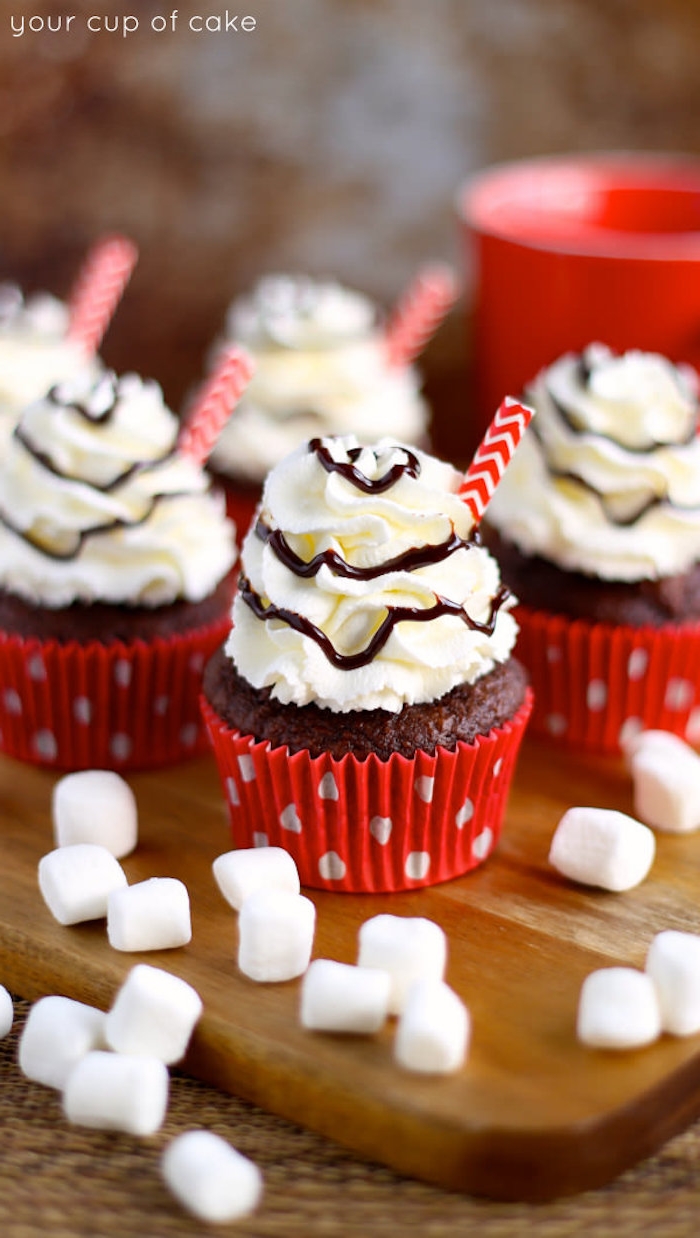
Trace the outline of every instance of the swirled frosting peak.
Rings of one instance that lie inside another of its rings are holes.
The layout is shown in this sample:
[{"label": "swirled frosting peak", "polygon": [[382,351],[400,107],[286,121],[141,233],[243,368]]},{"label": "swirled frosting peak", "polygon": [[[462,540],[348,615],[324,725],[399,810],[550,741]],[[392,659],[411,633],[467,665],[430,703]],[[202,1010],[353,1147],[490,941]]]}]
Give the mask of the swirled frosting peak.
[{"label": "swirled frosting peak", "polygon": [[204,470],[177,451],[178,420],[164,403],[160,386],[130,373],[120,378],[107,371],[94,382],[85,375],[59,385],[24,411],[9,441],[5,459],[0,464],[0,586],[40,605],[60,607],[79,602],[161,605],[180,599],[198,601],[210,594],[235,561],[233,526],[225,519],[222,496],[212,493]]},{"label": "swirled frosting peak", "polygon": [[601,344],[590,345],[580,356],[567,354],[539,374],[525,395],[538,411],[489,507],[487,520],[526,554],[540,555],[567,569],[614,580],[655,579],[683,572],[700,559],[700,450],[697,375],[689,367],[677,366],[658,355],[633,350],[618,356]]},{"label": "swirled frosting peak", "polygon": [[452,467],[424,453],[386,439],[373,446],[361,446],[353,436],[312,440],[296,449],[268,476],[257,518],[243,545],[241,574],[227,649],[241,675],[257,688],[269,687],[277,700],[303,705],[311,702],[337,712],[378,708],[397,712],[403,705],[436,700],[458,684],[472,682],[509,657],[516,635],[511,596],[501,585],[497,563],[478,542],[469,510],[456,493],[461,477]]},{"label": "swirled frosting peak", "polygon": [[15,284],[0,284],[0,431],[7,433],[11,431],[22,408],[43,395],[51,385],[70,378],[87,369],[94,377],[99,369],[96,359],[86,357],[79,347],[66,339],[69,317],[67,305],[48,294],[40,293],[24,298],[20,289]]},{"label": "swirled frosting peak", "polygon": [[250,296],[234,303],[227,318],[226,338],[243,344],[253,355],[256,366],[254,377],[223,432],[211,460],[223,472],[251,482],[262,481],[268,471],[296,446],[312,437],[352,432],[362,441],[371,442],[386,434],[411,443],[425,438],[429,411],[420,395],[418,378],[414,368],[390,366],[375,306],[367,297],[333,282],[319,282],[303,277],[271,276],[262,280]]}]

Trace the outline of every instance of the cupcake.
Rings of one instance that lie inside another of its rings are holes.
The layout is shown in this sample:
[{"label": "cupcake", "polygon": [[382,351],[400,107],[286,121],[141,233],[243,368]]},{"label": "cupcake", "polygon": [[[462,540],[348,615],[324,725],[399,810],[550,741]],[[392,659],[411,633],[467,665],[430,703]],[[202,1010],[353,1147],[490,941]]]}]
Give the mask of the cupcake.
[{"label": "cupcake", "polygon": [[297,448],[269,474],[256,520],[245,539],[231,633],[205,669],[203,708],[227,798],[235,846],[279,845],[292,853],[305,885],[355,891],[397,890],[435,883],[462,874],[486,858],[497,842],[519,744],[532,703],[523,668],[510,656],[517,630],[512,612],[513,598],[501,585],[497,562],[480,543],[470,511],[457,494],[461,476],[448,464],[391,440],[360,446],[354,436],[315,439]]},{"label": "cupcake", "polygon": [[177,450],[178,424],[155,382],[106,372],[95,381],[84,375],[56,386],[22,413],[0,466],[0,747],[12,756],[65,769],[92,767],[123,769],[147,768],[179,760],[206,747],[198,706],[202,667],[227,632],[234,583],[235,531],[225,516],[223,500],[202,468]]},{"label": "cupcake", "polygon": [[521,629],[518,652],[532,675],[535,696],[534,729],[574,745],[614,753],[639,729],[651,727],[673,731],[691,740],[700,737],[700,447],[696,372],[654,354],[631,351],[619,356],[597,343],[579,355],[566,355],[541,372],[525,393],[537,414],[490,505],[486,541],[498,556],[504,578],[520,599],[517,616]]},{"label": "cupcake", "polygon": [[11,433],[22,409],[30,403],[44,395],[51,386],[86,372],[96,378],[100,368],[97,358],[87,355],[77,342],[68,339],[69,313],[67,305],[46,293],[37,293],[25,298],[17,285],[4,283],[0,285],[0,439],[5,442]]},{"label": "cupcake", "polygon": [[365,296],[332,282],[319,282],[303,277],[271,276],[262,279],[251,295],[233,303],[227,315],[224,340],[238,342],[254,356],[255,376],[224,430],[210,460],[213,469],[224,481],[231,511],[242,534],[248,526],[268,472],[295,447],[313,437],[352,432],[362,441],[373,442],[384,434],[409,443],[427,444],[428,408],[420,393],[420,380],[413,366],[391,364],[385,346],[385,336],[375,305]]}]

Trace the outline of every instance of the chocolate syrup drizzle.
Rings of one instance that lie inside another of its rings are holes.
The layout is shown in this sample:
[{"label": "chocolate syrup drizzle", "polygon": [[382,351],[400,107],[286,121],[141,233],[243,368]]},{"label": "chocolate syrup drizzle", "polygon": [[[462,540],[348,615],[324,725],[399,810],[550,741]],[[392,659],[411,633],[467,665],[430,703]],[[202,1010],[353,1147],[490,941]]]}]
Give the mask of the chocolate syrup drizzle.
[{"label": "chocolate syrup drizzle", "polygon": [[[667,506],[682,512],[700,512],[700,504],[684,506],[671,500],[667,491],[660,495],[651,495],[635,512],[625,517],[614,516],[605,495],[599,489],[582,477],[570,471],[556,468],[547,457],[546,445],[539,426],[534,419],[529,428],[540,446],[548,471],[553,478],[570,481],[596,496],[608,523],[623,528],[633,527],[650,511],[657,507]],[[591,432],[577,424],[574,413],[555,397],[549,385],[545,380],[547,394],[554,410],[572,434],[582,437],[587,435],[620,445],[614,436],[601,431]],[[649,445],[642,447],[624,447],[625,451],[633,455],[645,456],[651,451],[670,446],[686,446],[693,442],[698,432],[698,409],[687,437],[672,444],[654,440]],[[576,372],[580,389],[584,390],[588,387],[593,370],[582,353],[577,361]]]},{"label": "chocolate syrup drizzle", "polygon": [[[460,619],[471,629],[492,636],[499,611],[510,596],[510,591],[503,585],[491,602],[489,618],[484,622],[476,621],[467,614],[462,605],[435,594],[435,606],[424,608],[407,606],[387,608],[387,613],[365,648],[353,654],[341,654],[321,629],[303,616],[286,608],[264,603],[246,576],[241,575],[238,586],[240,595],[258,619],[265,621],[277,619],[316,642],[330,663],[338,669],[353,670],[369,664],[384,646],[396,625],[405,621],[428,622],[447,614]],[[275,555],[291,572],[302,578],[314,577],[322,566],[327,566],[334,574],[345,578],[368,581],[396,570],[413,571],[423,566],[440,562],[459,549],[481,544],[475,528],[465,540],[454,532],[441,543],[412,548],[381,564],[362,568],[348,563],[332,550],[320,553],[308,561],[302,560],[291,548],[280,530],[273,530],[261,519],[257,519],[255,534],[269,545]],[[320,439],[314,439],[308,446],[328,472],[337,472],[358,489],[370,494],[385,492],[404,474],[417,478],[420,472],[420,461],[409,451],[406,461],[395,465],[377,480],[370,480],[353,465],[362,448],[354,448],[348,453],[349,463],[335,461]]]},{"label": "chocolate syrup drizzle", "polygon": [[[47,546],[29,532],[18,527],[5,512],[0,511],[0,523],[35,549],[49,558],[62,561],[70,561],[78,558],[86,540],[96,535],[124,528],[133,528],[146,523],[160,502],[182,496],[187,492],[181,491],[154,493],[147,509],[142,516],[134,519],[116,518],[75,532],[75,542],[68,550],[60,551]],[[62,470],[55,466],[48,455],[32,443],[19,423],[13,431],[14,436],[24,449],[43,469],[64,481],[85,484],[107,495],[137,474],[148,469],[155,469],[170,461],[177,454],[177,446],[171,448],[161,456],[150,460],[136,461],[109,482],[101,484],[92,482],[86,483],[84,478]],[[103,425],[112,421],[119,402],[117,383],[115,376],[108,376],[111,387],[111,402],[101,413],[94,413],[87,404],[76,400],[67,402],[59,397],[59,387],[53,386],[47,394],[46,400],[57,409],[64,408],[71,409],[89,423]]]}]

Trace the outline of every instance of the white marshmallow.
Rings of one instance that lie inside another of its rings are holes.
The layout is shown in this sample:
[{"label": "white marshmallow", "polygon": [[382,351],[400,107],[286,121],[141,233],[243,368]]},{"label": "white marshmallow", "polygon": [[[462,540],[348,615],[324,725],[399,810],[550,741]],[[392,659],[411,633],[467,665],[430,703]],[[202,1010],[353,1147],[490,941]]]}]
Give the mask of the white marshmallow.
[{"label": "white marshmallow", "polygon": [[662,1030],[660,1009],[654,985],[650,977],[643,972],[628,967],[611,967],[592,972],[585,978],[580,993],[577,1017],[577,1035],[580,1041],[593,1047],[616,1049],[634,1048],[650,1044],[658,1038]]},{"label": "white marshmallow", "polygon": [[78,843],[93,843],[106,847],[117,859],[127,855],[137,846],[138,820],[135,796],[127,783],[115,772],[104,770],[84,770],[64,776],[55,784],[52,799],[52,808],[55,842],[58,847]]},{"label": "white marshmallow", "polygon": [[316,959],[310,965],[302,981],[300,1017],[303,1026],[312,1030],[353,1033],[373,1033],[379,1030],[387,1018],[391,983],[389,973],[378,969],[354,966],[327,959]]},{"label": "white marshmallow", "polygon": [[441,927],[426,918],[397,916],[389,914],[381,914],[364,921],[359,930],[358,966],[376,968],[389,972],[392,981],[389,1003],[389,1012],[396,1015],[402,1011],[410,986],[419,978],[443,980],[447,954],[447,939]]},{"label": "white marshmallow", "polygon": [[127,887],[127,878],[117,859],[105,848],[96,844],[79,843],[55,849],[41,858],[38,867],[38,884],[44,900],[55,919],[64,926],[105,917],[107,913],[109,895]]},{"label": "white marshmallow", "polygon": [[166,1065],[156,1058],[114,1053],[97,1050],[88,1054],[76,1065],[67,1078],[63,1094],[64,1113],[69,1122],[99,1129],[120,1131],[135,1135],[151,1135],[162,1125],[167,1108],[169,1084],[169,1075]]},{"label": "white marshmallow", "polygon": [[40,999],[31,1007],[20,1037],[18,1057],[20,1069],[27,1078],[53,1088],[62,1089],[68,1076],[78,1062],[90,1052],[105,1045],[104,1035],[105,1015],[98,1009],[63,996],[51,995]]},{"label": "white marshmallow", "polygon": [[221,1223],[232,1221],[249,1214],[256,1208],[262,1196],[263,1182],[259,1168],[219,1136],[207,1130],[192,1130],[177,1136],[164,1151],[161,1161],[161,1171],[166,1184],[185,1209],[204,1222]]},{"label": "white marshmallow", "polygon": [[631,760],[635,811],[641,819],[654,828],[675,833],[691,832],[700,828],[700,757],[681,740],[673,751],[664,744],[650,743],[637,749]]},{"label": "white marshmallow", "polygon": [[264,888],[282,889],[298,895],[300,891],[300,882],[297,867],[291,855],[281,847],[261,847],[229,851],[217,857],[213,863],[213,874],[223,897],[235,910],[239,910],[246,898],[259,889]]},{"label": "white marshmallow", "polygon": [[7,1036],[11,1030],[14,1017],[14,1010],[11,996],[5,987],[0,986],[0,1038]]},{"label": "white marshmallow", "polygon": [[654,984],[659,1002],[664,1030],[678,1036],[686,1036],[700,1031],[700,936],[690,933],[672,930],[666,930],[657,934],[651,944],[647,955],[646,970]]},{"label": "white marshmallow", "polygon": [[239,915],[239,935],[238,966],[246,976],[259,982],[281,982],[303,975],[309,965],[315,928],[315,906],[307,897],[284,890],[260,889],[245,900]]},{"label": "white marshmallow", "polygon": [[424,978],[414,982],[409,989],[397,1027],[394,1049],[397,1062],[407,1070],[424,1073],[450,1073],[459,1069],[466,1059],[469,1043],[471,1023],[467,1008],[455,992],[440,980]]},{"label": "white marshmallow", "polygon": [[655,838],[651,830],[640,822],[620,812],[590,807],[576,807],[568,810],[560,820],[552,839],[548,861],[565,876],[580,883],[618,892],[628,890],[638,885],[647,875],[655,857]]},{"label": "white marshmallow", "polygon": [[192,1033],[202,1011],[202,1001],[194,988],[181,978],[161,969],[144,964],[139,964],[132,968],[118,992],[105,1020],[105,1037],[108,1045],[117,1052],[156,1057],[167,1064],[177,1062],[184,1056]]},{"label": "white marshmallow", "polygon": [[627,764],[631,771],[632,762],[637,753],[643,750],[653,750],[666,755],[668,760],[672,761],[678,757],[693,751],[681,737],[671,732],[655,729],[640,731],[628,737],[622,745]]},{"label": "white marshmallow", "polygon": [[107,912],[107,935],[112,948],[122,951],[145,951],[177,948],[188,943],[192,937],[189,894],[184,883],[174,878],[152,878],[113,892],[108,901]]}]

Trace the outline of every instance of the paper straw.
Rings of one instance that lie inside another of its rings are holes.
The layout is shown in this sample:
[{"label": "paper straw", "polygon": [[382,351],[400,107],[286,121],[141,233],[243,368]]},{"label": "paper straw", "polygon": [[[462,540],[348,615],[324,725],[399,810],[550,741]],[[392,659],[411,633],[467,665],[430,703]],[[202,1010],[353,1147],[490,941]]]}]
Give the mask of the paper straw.
[{"label": "paper straw", "polygon": [[520,403],[510,397],[506,397],[498,409],[480,444],[459,488],[459,495],[471,510],[475,523],[480,522],[489,503],[508,466],[519,443],[534,413],[534,409]]},{"label": "paper straw", "polygon": [[241,347],[235,346],[226,349],[221,355],[214,371],[203,387],[191,413],[182,429],[178,444],[179,450],[199,464],[203,464],[208,458],[223,428],[252,377],[254,366],[251,356]]},{"label": "paper straw", "polygon": [[69,324],[66,338],[79,345],[89,356],[97,352],[137,261],[138,252],[134,243],[122,236],[111,236],[98,241],[89,252],[75,282],[69,301]]},{"label": "paper straw", "polygon": [[408,366],[417,357],[438,328],[457,298],[457,281],[451,268],[446,265],[435,264],[421,268],[411,284],[404,293],[391,315],[386,329],[385,342],[389,364],[398,367]]}]

